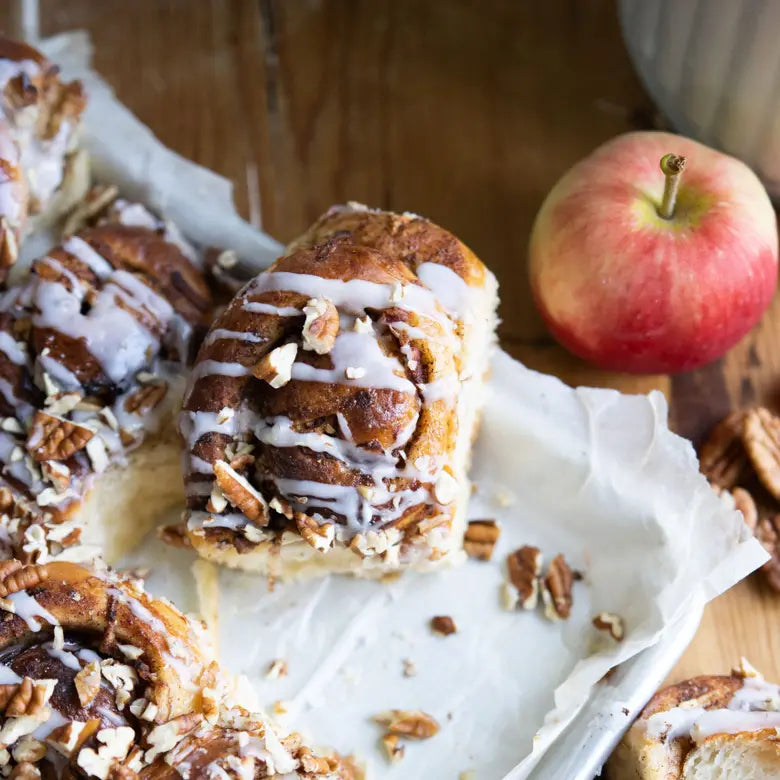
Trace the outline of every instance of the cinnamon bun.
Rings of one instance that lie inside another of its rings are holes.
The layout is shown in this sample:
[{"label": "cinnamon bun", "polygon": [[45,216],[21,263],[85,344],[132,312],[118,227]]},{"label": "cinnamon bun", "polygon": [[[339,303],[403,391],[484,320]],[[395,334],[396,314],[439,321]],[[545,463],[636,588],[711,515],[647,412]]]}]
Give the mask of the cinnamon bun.
[{"label": "cinnamon bun", "polygon": [[620,743],[607,764],[607,777],[611,780],[714,780],[727,777],[774,778],[780,776],[780,686],[768,683],[753,670],[743,671],[726,676],[701,676],[664,688],[653,697]]},{"label": "cinnamon bun", "polygon": [[0,562],[0,607],[4,618],[0,623],[0,773],[13,778],[150,778],[170,780],[212,778],[347,778],[338,758],[315,755],[295,734],[283,738],[263,715],[250,712],[236,703],[235,681],[214,662],[204,627],[165,602],[149,598],[137,582],[67,562],[23,566],[18,560]]},{"label": "cinnamon bun", "polygon": [[2,231],[2,249],[0,253],[3,279],[16,259],[16,250],[22,238],[36,227],[48,225],[61,216],[84,194],[88,185],[88,163],[86,153],[78,149],[80,120],[86,101],[80,82],[63,83],[58,74],[58,68],[30,45],[0,37],[0,189],[0,227]]},{"label": "cinnamon bun", "polygon": [[266,271],[245,286],[213,324],[200,351],[188,385],[180,426],[188,451],[185,464],[187,534],[200,555],[226,565],[285,577],[339,571],[373,577],[409,566],[424,569],[461,560],[466,505],[470,491],[467,470],[495,326],[496,282],[477,257],[454,236],[423,218],[350,206],[331,210]]},{"label": "cinnamon bun", "polygon": [[210,291],[179,236],[155,225],[140,225],[139,209],[127,206],[122,220],[82,230],[33,263],[30,274],[22,284],[9,288],[0,298],[0,541],[8,554],[43,564],[54,557],[85,561],[98,554],[113,562],[156,523],[160,514],[183,501],[178,464],[180,452],[174,422],[183,389],[185,368],[211,314]]}]

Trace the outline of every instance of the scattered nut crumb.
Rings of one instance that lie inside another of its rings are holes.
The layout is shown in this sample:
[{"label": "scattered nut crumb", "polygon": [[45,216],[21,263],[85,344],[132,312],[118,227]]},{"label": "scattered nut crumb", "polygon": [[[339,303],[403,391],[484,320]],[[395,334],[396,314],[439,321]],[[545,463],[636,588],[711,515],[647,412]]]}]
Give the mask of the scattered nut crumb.
[{"label": "scattered nut crumb", "polygon": [[286,661],[283,659],[275,659],[269,666],[265,676],[266,679],[275,680],[288,675],[288,667]]},{"label": "scattered nut crumb", "polygon": [[412,739],[428,739],[437,734],[440,728],[438,723],[431,715],[419,710],[388,710],[374,716],[374,720],[387,728],[388,732]]},{"label": "scattered nut crumb", "polygon": [[572,588],[575,577],[562,555],[558,554],[551,562],[544,580],[543,598],[545,599],[545,615],[552,620],[567,619],[570,615],[573,602]]},{"label": "scattered nut crumb", "polygon": [[401,744],[398,736],[394,734],[385,734],[379,739],[384,749],[387,759],[392,763],[397,763],[403,759],[405,751],[405,746]]},{"label": "scattered nut crumb", "polygon": [[275,715],[279,716],[287,714],[287,702],[280,700],[276,700],[273,704],[273,711]]},{"label": "scattered nut crumb", "polygon": [[615,613],[605,612],[598,612],[592,621],[594,627],[599,630],[608,632],[614,640],[620,642],[624,636],[624,625],[621,617]]},{"label": "scattered nut crumb", "polygon": [[518,595],[518,602],[524,609],[533,610],[537,603],[539,588],[538,578],[541,572],[542,562],[542,555],[539,548],[527,545],[516,550],[507,557],[507,565],[509,580],[516,590]]},{"label": "scattered nut crumb", "polygon": [[485,519],[469,521],[464,538],[464,548],[469,557],[485,561],[490,560],[495,546],[500,534],[500,528],[495,520]]},{"label": "scattered nut crumb", "polygon": [[430,622],[433,632],[445,636],[452,634],[457,632],[457,627],[453,620],[450,616],[434,616]]},{"label": "scattered nut crumb", "polygon": [[416,675],[417,671],[415,663],[410,659],[402,659],[403,673],[404,677],[412,677]]}]

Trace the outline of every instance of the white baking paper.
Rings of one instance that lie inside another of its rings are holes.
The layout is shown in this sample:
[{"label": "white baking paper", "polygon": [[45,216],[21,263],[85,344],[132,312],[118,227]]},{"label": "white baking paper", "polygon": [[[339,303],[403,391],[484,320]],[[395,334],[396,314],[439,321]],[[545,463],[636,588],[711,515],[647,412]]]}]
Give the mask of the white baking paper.
[{"label": "white baking paper", "polygon": [[[221,572],[220,644],[223,663],[246,676],[263,706],[284,701],[285,722],[314,740],[365,759],[373,778],[454,778],[470,768],[478,779],[524,778],[593,694],[595,685],[610,668],[658,642],[662,633],[761,564],[767,556],[731,507],[713,493],[699,472],[692,446],[669,431],[663,395],[627,396],[612,390],[567,387],[557,379],[532,372],[499,351],[494,360],[489,396],[474,454],[472,476],[477,486],[469,517],[499,519],[503,530],[491,563],[472,562],[431,576],[409,573],[389,584],[334,577],[268,589],[263,579],[229,571]],[[98,173],[173,218],[192,240],[235,249],[259,269],[271,260],[279,245],[240,220],[232,206],[230,184],[163,148],[87,67],[89,46],[82,33],[44,41],[45,50],[68,74],[83,77],[90,95],[86,139]],[[506,555],[522,544],[536,544],[549,559],[560,551],[585,578],[576,585],[572,619],[554,624],[538,613],[504,611],[499,600]],[[194,556],[149,539],[127,564],[150,566],[149,589],[191,611],[197,608],[190,568]],[[421,709],[438,718],[441,732],[429,741],[407,744],[404,761],[391,767],[378,749],[380,730],[370,716],[388,708]],[[619,614],[626,624],[625,640],[618,644],[591,627],[591,617],[602,609]],[[613,698],[601,686],[591,705],[595,721],[606,721],[626,692],[616,685]],[[458,633],[444,638],[433,634],[428,624],[433,615],[451,615]],[[277,658],[286,661],[290,675],[273,681],[265,678],[267,667]],[[415,665],[416,676],[404,677],[404,659]]]}]

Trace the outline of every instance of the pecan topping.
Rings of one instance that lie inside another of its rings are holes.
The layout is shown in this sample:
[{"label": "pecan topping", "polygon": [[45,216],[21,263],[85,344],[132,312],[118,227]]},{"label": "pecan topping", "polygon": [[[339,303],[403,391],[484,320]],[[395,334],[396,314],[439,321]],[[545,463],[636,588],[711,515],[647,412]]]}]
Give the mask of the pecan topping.
[{"label": "pecan topping", "polygon": [[0,276],[4,276],[8,268],[15,264],[18,256],[18,244],[16,235],[5,217],[0,217]]},{"label": "pecan topping", "polygon": [[500,535],[500,528],[495,520],[485,519],[469,521],[464,539],[464,548],[469,557],[485,561],[490,560],[496,543]]},{"label": "pecan topping", "polygon": [[604,612],[599,612],[592,620],[593,626],[599,630],[608,632],[616,642],[622,641],[624,634],[624,628],[622,618],[618,615],[614,613]]},{"label": "pecan topping", "polygon": [[4,716],[8,718],[26,715],[34,715],[40,712],[46,703],[53,689],[53,681],[35,681],[28,677],[24,677],[20,683],[0,685],[0,706]]},{"label": "pecan topping", "polygon": [[48,576],[48,571],[46,565],[29,565],[16,568],[12,571],[4,576],[0,582],[0,598],[5,598],[12,594],[37,585],[44,581]]},{"label": "pecan topping", "polygon": [[292,367],[297,354],[297,343],[289,343],[272,350],[259,361],[251,371],[256,378],[267,382],[272,388],[277,389],[288,383],[291,378]]},{"label": "pecan topping", "polygon": [[753,467],[761,482],[774,497],[780,500],[780,419],[764,408],[757,408],[748,412],[745,418],[743,437],[744,445]]},{"label": "pecan topping", "polygon": [[744,521],[751,531],[755,533],[756,528],[758,521],[758,512],[756,504],[751,494],[746,490],[740,487],[736,487],[731,492],[734,499],[736,509],[742,512]]},{"label": "pecan topping", "polygon": [[542,556],[540,549],[533,546],[523,546],[509,555],[507,561],[509,580],[518,593],[520,605],[525,609],[534,609],[537,603],[539,588],[539,576],[541,572]]},{"label": "pecan topping", "polygon": [[158,384],[152,384],[141,387],[126,399],[124,403],[124,407],[127,412],[136,414],[142,416],[146,414],[156,407],[163,399],[167,393],[168,387],[166,381]]},{"label": "pecan topping", "polygon": [[572,591],[574,576],[563,556],[559,554],[551,562],[544,581],[545,587],[545,602],[545,614],[549,619],[569,618],[573,602]]},{"label": "pecan topping", "polygon": [[306,317],[302,331],[303,349],[313,351],[320,355],[329,353],[333,347],[339,330],[339,317],[337,309],[331,301],[323,298],[311,298],[303,310]]},{"label": "pecan topping", "polygon": [[306,542],[319,551],[324,552],[328,550],[331,546],[335,537],[335,526],[331,523],[326,523],[320,524],[312,518],[300,512],[294,512],[294,518],[300,534]]},{"label": "pecan topping", "polygon": [[309,748],[304,746],[300,748],[297,757],[300,762],[301,768],[305,773],[315,774],[326,774],[332,771],[334,768],[332,761],[325,757],[315,755]]},{"label": "pecan topping", "polygon": [[735,486],[747,463],[747,458],[742,440],[745,417],[744,411],[735,411],[730,414],[713,429],[708,440],[703,444],[700,450],[700,469],[712,484],[723,489],[729,489]]},{"label": "pecan topping", "polygon": [[434,616],[431,620],[431,627],[434,632],[442,635],[444,637],[457,632],[457,627],[453,620],[450,616]]},{"label": "pecan topping", "polygon": [[392,763],[397,763],[403,759],[405,752],[405,746],[401,744],[398,736],[394,734],[386,734],[381,737],[381,742],[388,760]]},{"label": "pecan topping", "polygon": [[100,690],[101,680],[101,671],[98,661],[92,661],[82,668],[76,675],[74,679],[74,684],[82,707],[85,707],[94,700]]},{"label": "pecan topping", "polygon": [[94,435],[93,431],[84,426],[63,418],[48,414],[42,411],[36,411],[27,440],[26,447],[36,461],[40,462],[48,460],[67,460],[76,452],[84,448]]},{"label": "pecan topping", "polygon": [[249,520],[258,525],[265,526],[269,520],[269,511],[265,500],[250,484],[247,479],[234,470],[226,461],[218,460],[213,465],[213,470],[216,478],[217,484],[225,498],[231,505],[239,509]]},{"label": "pecan topping", "polygon": [[12,770],[8,776],[10,780],[40,780],[41,774],[38,768],[33,764],[29,762],[23,762],[16,765]]},{"label": "pecan topping", "polygon": [[385,726],[389,733],[408,738],[421,740],[430,738],[437,734],[440,728],[438,723],[431,715],[419,710],[398,710],[394,709],[377,714],[374,718],[375,722]]}]

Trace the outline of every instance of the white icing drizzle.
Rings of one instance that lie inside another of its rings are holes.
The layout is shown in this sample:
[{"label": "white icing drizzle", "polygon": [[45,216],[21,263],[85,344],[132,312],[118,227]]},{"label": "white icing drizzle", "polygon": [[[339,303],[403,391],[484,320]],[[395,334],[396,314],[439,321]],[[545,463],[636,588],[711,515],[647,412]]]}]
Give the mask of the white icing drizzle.
[{"label": "white icing drizzle", "polygon": [[769,683],[760,678],[744,678],[742,687],[737,691],[725,708],[707,709],[684,702],[679,706],[651,715],[643,725],[651,739],[663,739],[668,741],[685,736],[698,743],[716,734],[734,734],[742,732],[752,732],[767,728],[780,728],[780,686]]},{"label": "white icing drizzle", "polygon": [[0,349],[15,365],[25,365],[27,362],[27,354],[13,338],[10,334],[4,331],[0,331]]},{"label": "white icing drizzle", "polygon": [[218,328],[216,328],[210,331],[203,343],[205,347],[221,340],[233,340],[244,341],[250,343],[261,343],[265,340],[258,335],[249,332],[245,333],[240,331]]},{"label": "white icing drizzle", "polygon": [[22,590],[12,594],[7,597],[14,605],[15,614],[26,622],[31,631],[36,632],[40,631],[41,625],[36,618],[41,618],[46,621],[49,625],[54,626],[60,625],[58,620],[32,597],[26,591]]},{"label": "white icing drizzle", "polygon": [[[276,271],[261,274],[244,288],[239,304],[245,311],[282,316],[300,315],[300,310],[249,299],[273,291],[292,292],[331,301],[339,311],[340,330],[328,355],[331,368],[319,368],[297,359],[291,366],[291,380],[390,390],[421,398],[424,406],[439,403],[456,405],[460,384],[454,369],[424,385],[411,382],[401,361],[383,350],[379,340],[383,326],[405,341],[399,349],[409,363],[413,358],[411,340],[437,341],[454,352],[458,345],[452,318],[439,304],[435,293],[420,284],[377,283],[359,279],[326,279],[315,275]],[[409,507],[421,504],[437,504],[431,488],[448,461],[448,456],[405,462],[396,451],[409,443],[419,419],[416,413],[389,449],[377,451],[353,444],[345,415],[338,417],[342,437],[313,432],[295,432],[289,418],[253,419],[251,413],[238,412],[229,420],[219,421],[215,412],[183,412],[180,429],[192,449],[203,435],[211,431],[232,436],[251,430],[260,443],[276,447],[302,447],[331,456],[371,480],[358,487],[262,475],[274,483],[279,494],[290,500],[297,509],[323,522],[333,521],[319,513],[327,511],[345,518],[348,535],[366,530],[378,515],[384,525],[400,518]],[[397,308],[434,322],[436,327],[428,329],[402,321],[362,326],[367,310],[383,310]],[[242,528],[248,521],[239,513],[217,514],[191,510],[189,528],[212,527]],[[200,378],[214,374],[226,376],[247,376],[251,370],[236,363],[202,360],[196,367],[189,384],[192,389]],[[460,277],[447,269],[447,274],[429,273],[428,279],[449,292],[448,306],[453,307],[468,296],[456,285]],[[258,343],[258,336],[216,328],[206,339],[208,345],[222,338]],[[189,474],[211,474],[212,464],[190,454]],[[419,480],[426,485],[389,490],[387,481],[401,478]],[[188,495],[207,497],[209,481],[193,480]]]}]

